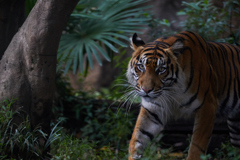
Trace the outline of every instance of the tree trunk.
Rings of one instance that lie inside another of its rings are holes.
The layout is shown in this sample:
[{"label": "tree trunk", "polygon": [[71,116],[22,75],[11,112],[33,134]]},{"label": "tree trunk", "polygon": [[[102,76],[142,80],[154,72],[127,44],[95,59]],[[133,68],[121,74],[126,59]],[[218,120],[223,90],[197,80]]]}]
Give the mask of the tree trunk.
[{"label": "tree trunk", "polygon": [[[30,118],[31,126],[33,127],[40,125],[44,132],[49,135],[50,129],[51,110],[54,91],[57,56],[57,50],[63,28],[66,26],[68,19],[78,1],[79,0],[38,0],[28,17],[20,29],[13,38],[10,44],[4,54],[0,62],[0,100],[18,98],[12,107],[15,110],[21,107],[27,112]],[[15,123],[19,120],[15,119]]]},{"label": "tree trunk", "polygon": [[25,0],[0,0],[0,45],[0,61],[6,49],[15,33],[16,33],[23,23],[25,19]]}]

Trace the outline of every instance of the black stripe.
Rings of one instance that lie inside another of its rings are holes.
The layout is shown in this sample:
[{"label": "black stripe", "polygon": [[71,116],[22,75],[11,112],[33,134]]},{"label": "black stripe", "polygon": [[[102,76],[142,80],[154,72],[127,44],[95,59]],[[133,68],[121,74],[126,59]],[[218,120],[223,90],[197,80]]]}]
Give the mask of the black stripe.
[{"label": "black stripe", "polygon": [[235,118],[228,117],[227,121],[228,120],[232,122],[240,122],[240,116],[236,116],[236,118]]},{"label": "black stripe", "polygon": [[[209,43],[205,44],[207,45],[207,51],[208,55],[207,53],[208,57],[206,58],[209,58],[212,65],[213,63],[213,61],[214,55],[212,51],[212,48],[211,48]],[[209,63],[207,60],[208,64],[209,66]]]},{"label": "black stripe", "polygon": [[208,63],[210,73],[209,74],[209,81],[211,81],[213,69],[211,65]]},{"label": "black stripe", "polygon": [[228,58],[228,53],[225,47],[227,45],[224,45],[220,43],[218,43],[218,44],[223,51],[225,57],[224,58],[226,62],[227,60],[229,67],[231,67],[231,63]]},{"label": "black stripe", "polygon": [[159,53],[155,54],[160,57],[165,57]]},{"label": "black stripe", "polygon": [[143,55],[148,56],[153,56],[155,54],[153,53],[146,53]]},{"label": "black stripe", "polygon": [[[132,62],[132,66],[134,66],[136,64],[135,61],[134,62]],[[132,67],[133,68],[133,67]]]},{"label": "black stripe", "polygon": [[236,141],[240,141],[240,137],[239,135],[235,135],[238,136],[239,136],[238,138],[232,137],[230,134],[230,139]]},{"label": "black stripe", "polygon": [[144,55],[153,55],[158,53],[157,50],[159,50],[163,53],[166,54],[166,52],[162,49],[157,46],[153,48],[147,48],[143,50],[143,52],[152,51],[154,52],[152,53],[147,53]]},{"label": "black stripe", "polygon": [[238,75],[237,71],[238,73],[238,70],[235,64],[235,60],[233,51],[231,47],[230,48],[228,44],[225,44],[225,46],[227,46],[231,52],[232,58],[232,62],[234,69],[235,74]]},{"label": "black stripe", "polygon": [[214,43],[208,43],[210,47],[211,51],[214,56],[214,58],[217,57],[219,61],[220,59],[220,57],[219,52],[213,44]]},{"label": "black stripe", "polygon": [[230,143],[236,148],[240,148],[240,144],[238,144]]},{"label": "black stripe", "polygon": [[235,134],[239,134],[239,132],[234,131],[230,129],[230,126],[229,128],[229,133]]},{"label": "black stripe", "polygon": [[149,42],[151,43],[148,43],[144,46],[145,48],[150,47],[155,47],[156,45],[157,44],[153,42]]},{"label": "black stripe", "polygon": [[140,56],[139,54],[136,58],[137,61],[139,61]]},{"label": "black stripe", "polygon": [[167,65],[171,63],[171,60],[168,56]]},{"label": "black stripe", "polygon": [[172,78],[174,74],[174,67],[172,63],[170,66],[170,67],[172,74]]},{"label": "black stripe", "polygon": [[169,74],[169,70],[166,70],[165,73],[164,78],[166,78]]},{"label": "black stripe", "polygon": [[209,86],[207,90],[205,93],[204,98],[202,102],[194,111],[195,112],[202,107],[205,101],[207,93],[208,93],[209,89]]},{"label": "black stripe", "polygon": [[216,43],[211,43],[210,47],[211,46],[214,48],[212,48],[214,52],[215,50],[215,53],[216,51],[219,61],[221,57],[219,51],[215,45],[214,44]]},{"label": "black stripe", "polygon": [[238,60],[239,65],[240,63],[239,50],[239,48],[234,45],[231,46],[236,50],[234,51],[238,52],[236,53]]},{"label": "black stripe", "polygon": [[177,66],[176,64],[176,73],[175,71],[176,78],[178,78],[179,68],[178,64]]},{"label": "black stripe", "polygon": [[165,54],[167,53],[162,49],[158,47],[157,46],[156,50],[159,50]]},{"label": "black stripe", "polygon": [[154,113],[147,109],[148,108],[143,107],[153,118],[154,116],[154,118],[159,124],[163,125],[162,121],[159,119],[158,115]]},{"label": "black stripe", "polygon": [[224,79],[225,77],[224,82],[223,89],[221,94],[223,94],[226,88],[226,82],[227,84],[226,80],[226,76],[227,78],[226,73],[226,63],[225,58],[223,54],[223,51],[217,43],[213,43],[217,45],[217,47],[213,46],[217,49],[218,52],[218,48],[219,49],[223,63],[224,75]]},{"label": "black stripe", "polygon": [[171,77],[169,78],[168,78],[164,81],[171,81],[175,82],[177,80],[175,78]]},{"label": "black stripe", "polygon": [[169,48],[169,44],[161,41],[157,41],[156,45],[161,47],[164,48]]},{"label": "black stripe", "polygon": [[140,91],[140,87],[138,83],[135,88]]},{"label": "black stripe", "polygon": [[173,37],[177,38],[176,41],[180,40],[181,41],[187,40],[183,37],[178,35],[174,35]]},{"label": "black stripe", "polygon": [[[231,45],[235,50],[237,52],[235,52],[237,56],[238,62],[240,65],[239,52],[239,47],[238,49],[235,45]],[[237,70],[237,76],[236,76],[238,84],[238,95],[239,97],[240,89],[240,82],[239,78],[238,69]]]},{"label": "black stripe", "polygon": [[199,80],[197,92],[194,94],[186,104],[180,106],[182,107],[190,105],[194,100],[196,100],[197,97],[199,92],[200,86],[201,82],[200,84],[201,80],[201,72],[200,70],[199,78],[198,82]]},{"label": "black stripe", "polygon": [[153,140],[154,137],[153,134],[152,134],[149,132],[141,128],[140,129],[139,128],[140,132],[148,137],[149,137],[150,140]]},{"label": "black stripe", "polygon": [[165,49],[168,48],[169,48],[169,46],[161,44],[157,45],[160,46],[160,47]]},{"label": "black stripe", "polygon": [[[236,105],[239,97],[239,88],[240,90],[239,83],[239,75],[238,70],[235,64],[235,60],[233,51],[229,45],[228,44],[224,44],[230,49],[232,56],[232,62],[234,69],[235,77],[237,78],[234,78],[234,101],[232,107],[232,109],[236,107],[233,107]],[[236,89],[236,87],[237,89],[236,84],[236,80],[238,84],[238,94]]]},{"label": "black stripe", "polygon": [[226,49],[223,44],[219,43],[217,43],[218,45],[223,51],[225,58],[226,59],[228,59],[228,53]]},{"label": "black stripe", "polygon": [[168,43],[161,41],[156,40],[153,42],[157,45],[162,45],[167,46],[167,49],[170,45]]},{"label": "black stripe", "polygon": [[143,144],[141,141],[137,140],[135,141],[138,142],[138,143]]},{"label": "black stripe", "polygon": [[232,133],[239,134],[240,133],[240,129],[235,126],[232,125],[228,123],[229,129],[230,130],[234,132]]},{"label": "black stripe", "polygon": [[229,77],[228,88],[227,95],[222,104],[221,103],[221,107],[223,114],[224,114],[226,106],[227,107],[228,107],[227,104],[229,100],[230,96],[230,93],[231,89],[230,91],[232,81],[232,77],[231,68],[229,65],[229,71],[230,69],[229,74],[230,74]]},{"label": "black stripe", "polygon": [[211,54],[211,57],[212,55],[215,60],[215,54],[213,52],[212,44],[211,43],[207,43],[207,46],[209,54]]},{"label": "black stripe", "polygon": [[192,143],[192,145],[196,146],[201,152],[205,153],[206,151],[201,148],[198,144]]},{"label": "black stripe", "polygon": [[[195,37],[198,41],[200,45],[204,52],[205,54],[206,52],[204,48],[203,45],[196,34],[190,31],[186,31],[194,35]],[[205,41],[202,37],[200,36],[203,41]],[[206,43],[207,42],[205,42],[205,43]]]},{"label": "black stripe", "polygon": [[237,77],[238,87],[238,93],[240,93],[240,81],[239,77]]},{"label": "black stripe", "polygon": [[195,42],[192,38],[192,36],[191,38],[188,34],[184,33],[179,33],[179,34],[187,36],[194,44],[195,46]]},{"label": "black stripe", "polygon": [[189,50],[191,54],[190,65],[190,75],[188,84],[184,92],[185,94],[187,92],[191,85],[193,80],[194,74],[194,69],[192,65],[192,58],[193,60],[192,55],[192,50],[188,47],[184,47],[184,50]]},{"label": "black stripe", "polygon": [[236,89],[236,79],[234,79],[234,88],[233,86],[234,90],[234,92],[233,105],[232,103],[231,109],[234,109],[238,101],[238,97]]},{"label": "black stripe", "polygon": [[155,51],[155,48],[147,48],[142,51],[142,52],[153,51]]}]

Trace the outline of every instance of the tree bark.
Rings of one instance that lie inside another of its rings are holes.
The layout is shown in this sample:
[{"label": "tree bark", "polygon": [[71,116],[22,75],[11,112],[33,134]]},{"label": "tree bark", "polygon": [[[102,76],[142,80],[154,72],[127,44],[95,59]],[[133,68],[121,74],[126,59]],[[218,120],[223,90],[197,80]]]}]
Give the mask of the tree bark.
[{"label": "tree bark", "polygon": [[2,57],[11,40],[15,33],[16,33],[23,23],[25,19],[25,0],[0,0],[0,45],[0,61]]},{"label": "tree bark", "polygon": [[[57,51],[62,31],[66,25],[70,15],[79,0],[38,0],[28,17],[20,29],[13,38],[2,58],[0,62],[0,101],[7,99],[13,99],[17,98],[16,102],[13,105],[13,110],[19,109],[21,107],[27,112],[30,118],[31,126],[33,127],[40,125],[44,132],[49,135],[50,129],[51,110],[54,91],[57,56]],[[18,121],[16,118],[14,122]]]}]

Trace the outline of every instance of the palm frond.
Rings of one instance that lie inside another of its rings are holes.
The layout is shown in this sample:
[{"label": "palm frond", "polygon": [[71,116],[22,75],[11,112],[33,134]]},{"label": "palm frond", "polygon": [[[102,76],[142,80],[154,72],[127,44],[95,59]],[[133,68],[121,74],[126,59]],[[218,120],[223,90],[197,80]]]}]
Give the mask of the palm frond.
[{"label": "palm frond", "polygon": [[[93,55],[101,66],[102,64],[101,55],[106,59],[110,61],[110,54],[118,52],[117,46],[126,47],[128,42],[123,42],[129,39],[130,34],[144,28],[148,23],[147,23],[149,19],[143,15],[150,6],[139,7],[139,5],[144,3],[148,1],[140,0],[133,1],[131,0],[101,0],[97,1],[91,0],[84,0],[80,2],[71,16],[69,23],[65,30],[64,34],[62,35],[59,47],[58,54],[58,63],[59,67],[63,66],[65,67],[64,74],[72,67],[73,72],[76,73],[79,67],[82,74],[83,70],[83,58],[85,54],[91,69],[93,66]],[[112,52],[107,54],[106,50]]]}]

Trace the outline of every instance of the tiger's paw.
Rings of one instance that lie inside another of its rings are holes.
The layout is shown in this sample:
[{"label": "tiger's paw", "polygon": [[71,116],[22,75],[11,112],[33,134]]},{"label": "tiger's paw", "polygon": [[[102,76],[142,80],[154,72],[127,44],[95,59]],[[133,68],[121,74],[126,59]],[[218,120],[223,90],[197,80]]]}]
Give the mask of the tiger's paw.
[{"label": "tiger's paw", "polygon": [[137,148],[140,146],[137,147],[133,145],[131,146],[133,147],[129,147],[129,156],[128,160],[133,160],[140,159],[142,156],[140,148]]},{"label": "tiger's paw", "polygon": [[129,156],[128,160],[134,160],[139,159],[143,156],[140,154],[134,153],[134,154]]}]

